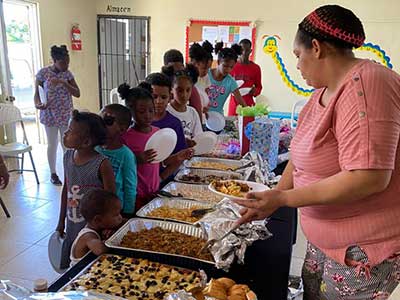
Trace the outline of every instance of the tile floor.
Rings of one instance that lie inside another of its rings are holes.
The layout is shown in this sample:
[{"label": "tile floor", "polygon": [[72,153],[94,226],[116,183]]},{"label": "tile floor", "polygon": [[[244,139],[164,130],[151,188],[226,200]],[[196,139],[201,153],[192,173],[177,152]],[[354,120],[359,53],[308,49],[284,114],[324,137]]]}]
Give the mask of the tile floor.
[{"label": "tile floor", "polygon": [[[36,184],[33,173],[25,173],[21,175],[13,173],[11,177],[11,181],[6,190],[1,190],[0,195],[5,202],[12,216],[9,220],[0,209],[0,279],[9,279],[28,288],[32,288],[33,279],[46,278],[50,283],[59,276],[52,268],[48,260],[47,249],[47,241],[49,236],[54,230],[58,221],[59,203],[61,188],[53,185],[49,182],[49,174],[46,155],[46,147],[42,145],[34,145],[33,153],[41,185]],[[297,243],[294,248],[291,269],[291,274],[300,276],[301,268],[306,248],[306,242],[303,234],[299,228]],[[390,299],[393,300],[400,299],[400,288],[398,288]],[[60,153],[57,167],[61,175],[61,155]]]}]

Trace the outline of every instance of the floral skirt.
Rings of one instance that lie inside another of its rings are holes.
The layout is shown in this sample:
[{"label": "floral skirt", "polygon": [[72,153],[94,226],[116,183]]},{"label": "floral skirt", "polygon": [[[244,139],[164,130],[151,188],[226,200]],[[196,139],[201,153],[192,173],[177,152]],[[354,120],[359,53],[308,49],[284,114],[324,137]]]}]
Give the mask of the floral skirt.
[{"label": "floral skirt", "polygon": [[390,257],[378,265],[371,268],[369,264],[367,255],[359,246],[353,246],[348,248],[346,254],[346,265],[340,264],[326,256],[321,250],[309,243],[308,242],[306,255],[302,271],[302,276],[304,283],[304,300],[370,300],[368,299],[379,300],[388,299],[400,281],[400,254],[396,254]]}]

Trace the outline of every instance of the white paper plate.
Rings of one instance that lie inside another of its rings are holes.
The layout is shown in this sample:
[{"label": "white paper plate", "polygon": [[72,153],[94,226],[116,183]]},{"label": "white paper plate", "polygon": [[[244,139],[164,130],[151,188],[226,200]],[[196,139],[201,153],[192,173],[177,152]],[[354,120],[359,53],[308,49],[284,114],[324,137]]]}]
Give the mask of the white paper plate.
[{"label": "white paper plate", "polygon": [[208,117],[206,120],[206,127],[211,130],[217,132],[221,131],[224,129],[225,125],[225,117],[221,114],[217,112],[213,111],[209,111],[208,113]]},{"label": "white paper plate", "polygon": [[252,89],[251,87],[248,87],[244,88],[240,88],[239,91],[242,96],[247,95],[250,91]]},{"label": "white paper plate", "polygon": [[177,140],[177,136],[174,130],[170,128],[163,128],[154,133],[147,142],[145,146],[145,151],[151,149],[155,150],[157,153],[155,160],[151,163],[158,163],[164,160],[170,156],[174,149],[176,145]]},{"label": "white paper plate", "polygon": [[[247,184],[250,188],[251,189],[250,192],[261,192],[269,189],[270,188],[262,184],[250,181],[237,180],[232,180],[234,181],[236,182],[243,183]],[[215,189],[211,183],[208,187],[210,188],[208,189],[215,193],[222,196],[227,197],[231,199],[248,200],[247,198],[234,196],[232,195],[225,194],[216,190]],[[233,181],[231,180],[229,180],[227,181]]]},{"label": "white paper plate", "polygon": [[60,268],[61,264],[61,259],[62,249],[65,239],[66,238],[61,237],[59,233],[59,232],[56,231],[50,236],[48,244],[48,256],[51,264],[55,271],[59,272],[57,273],[62,273],[64,270]]},{"label": "white paper plate", "polygon": [[206,131],[208,132],[203,132],[195,136],[193,140],[197,143],[196,144],[193,148],[195,152],[195,155],[200,155],[211,152],[214,149],[218,139],[217,135],[214,132],[210,131]]},{"label": "white paper plate", "polygon": [[239,88],[244,84],[244,80],[236,80],[236,82]]},{"label": "white paper plate", "polygon": [[47,96],[45,92],[43,87],[39,85],[38,90],[39,88],[39,97],[41,101],[41,103],[46,104],[47,102]]}]

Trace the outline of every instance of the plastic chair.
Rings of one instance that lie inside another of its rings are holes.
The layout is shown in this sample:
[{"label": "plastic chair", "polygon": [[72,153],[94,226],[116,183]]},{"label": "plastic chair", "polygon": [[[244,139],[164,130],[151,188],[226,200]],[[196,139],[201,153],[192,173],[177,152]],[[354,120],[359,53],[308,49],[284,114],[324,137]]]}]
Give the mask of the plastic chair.
[{"label": "plastic chair", "polygon": [[293,129],[296,127],[297,123],[298,116],[301,111],[307,102],[306,98],[302,100],[300,100],[295,103],[292,108],[290,124],[291,128]]},{"label": "plastic chair", "polygon": [[[37,184],[39,184],[39,181],[35,165],[33,159],[31,151],[32,151],[32,147],[28,142],[22,117],[19,109],[12,104],[8,104],[0,103],[0,126],[4,126],[4,125],[20,123],[23,133],[23,139],[22,143],[18,142],[14,142],[5,144],[0,146],[0,154],[6,157],[16,158],[21,160],[20,169],[9,170],[9,172],[20,172],[21,174],[25,171],[34,172]],[[33,170],[24,169],[24,157],[25,153],[28,153],[32,164]]]},{"label": "plastic chair", "polygon": [[1,197],[0,198],[0,204],[5,214],[6,214],[7,218],[10,218],[11,217],[9,212],[6,206]]},{"label": "plastic chair", "polygon": [[[109,102],[108,104],[116,103],[124,105],[124,103],[122,99],[120,97],[118,92],[118,88],[115,88],[110,91]],[[117,102],[114,101],[114,96],[118,97],[117,98]]]}]

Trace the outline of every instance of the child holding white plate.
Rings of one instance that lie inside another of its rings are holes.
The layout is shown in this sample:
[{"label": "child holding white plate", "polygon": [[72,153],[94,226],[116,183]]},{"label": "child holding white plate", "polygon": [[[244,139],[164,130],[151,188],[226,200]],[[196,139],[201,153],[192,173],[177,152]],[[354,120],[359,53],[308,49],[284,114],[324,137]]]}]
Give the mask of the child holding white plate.
[{"label": "child holding white plate", "polygon": [[134,120],[134,126],[130,128],[121,136],[123,143],[129,147],[136,156],[138,165],[137,170],[138,181],[137,185],[136,210],[137,210],[154,198],[154,194],[158,191],[160,183],[160,178],[165,179],[175,171],[174,167],[179,165],[182,161],[192,156],[192,149],[186,149],[175,154],[166,159],[163,163],[167,168],[159,176],[160,163],[155,161],[157,154],[156,149],[149,149],[145,151],[146,144],[153,134],[154,134],[160,129],[151,125],[154,118],[154,103],[152,95],[148,90],[141,88],[132,88],[125,83],[119,86],[118,91],[122,99],[124,99],[127,107],[131,110]]}]

